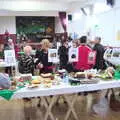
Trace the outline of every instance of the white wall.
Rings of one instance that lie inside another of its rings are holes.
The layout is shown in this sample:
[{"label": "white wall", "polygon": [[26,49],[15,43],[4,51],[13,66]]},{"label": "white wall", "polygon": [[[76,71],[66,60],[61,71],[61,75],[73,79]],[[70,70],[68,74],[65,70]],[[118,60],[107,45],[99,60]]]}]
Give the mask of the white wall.
[{"label": "white wall", "polygon": [[60,21],[59,17],[55,17],[55,33],[63,33],[64,31]]},{"label": "white wall", "polygon": [[[96,33],[93,33],[93,36],[97,35],[101,36],[103,40],[103,44],[113,46],[119,47],[120,45],[120,41],[117,40],[117,31],[120,30],[120,8],[118,5],[116,6],[109,11],[107,12],[96,15],[94,16],[96,17],[98,21],[99,29]],[[117,0],[116,2],[118,2]],[[119,4],[120,6],[120,3]]]},{"label": "white wall", "polygon": [[0,34],[4,34],[6,29],[8,30],[10,34],[16,34],[16,23],[15,16],[9,17],[11,16],[0,16]]},{"label": "white wall", "polygon": [[84,16],[80,16],[82,17],[77,20],[74,20],[72,16],[73,21],[72,19],[72,21],[68,21],[68,33],[76,33],[80,35],[84,34],[85,30],[84,32],[85,28],[85,20],[86,20]]},{"label": "white wall", "polygon": [[58,12],[56,11],[12,11],[4,10],[0,10],[0,16],[58,16]]},{"label": "white wall", "polygon": [[[84,33],[88,31],[88,23],[90,27],[89,27],[91,30],[91,34],[93,37],[99,35],[97,36],[101,36],[103,40],[102,41],[103,44],[105,45],[116,46],[120,46],[120,40],[119,42],[116,38],[117,34],[117,31],[120,30],[120,0],[116,0],[116,5],[110,10],[109,11],[94,15],[90,20],[88,17],[81,18],[80,20],[70,22],[68,25],[68,32],[71,33],[71,32],[74,33],[74,32],[79,33]],[[95,23],[95,22],[93,18],[97,19],[97,23]],[[95,25],[96,24],[98,24],[98,28],[95,28]],[[94,25],[92,25],[93,23]]]},{"label": "white wall", "polygon": [[102,38],[102,43],[106,45],[113,45],[115,40],[115,15],[114,10],[111,10],[111,11],[104,13],[103,13],[99,15],[94,16],[97,18],[98,22],[98,30],[94,30],[96,29],[93,25],[92,30],[92,36],[101,36]]}]

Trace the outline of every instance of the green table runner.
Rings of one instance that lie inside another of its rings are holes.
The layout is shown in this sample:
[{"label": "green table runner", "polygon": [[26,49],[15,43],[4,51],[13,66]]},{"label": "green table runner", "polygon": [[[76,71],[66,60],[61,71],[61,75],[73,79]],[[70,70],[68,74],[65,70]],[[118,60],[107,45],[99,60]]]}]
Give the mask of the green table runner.
[{"label": "green table runner", "polygon": [[[25,87],[26,86],[24,85],[29,83],[29,81],[25,81],[23,86],[17,86],[17,89],[13,90],[9,90],[5,89],[6,90],[0,90],[0,96],[7,100],[10,100],[15,93],[16,91],[20,90],[20,89]],[[33,79],[37,78],[35,77],[31,78]],[[20,83],[19,81],[18,83]],[[11,79],[11,78],[10,77],[10,79]]]},{"label": "green table runner", "polygon": [[16,91],[17,91],[22,88],[24,88],[24,86],[20,86],[22,87],[18,87],[17,89],[13,90],[6,90],[8,89],[4,90],[0,90],[0,96],[7,100],[10,100]]},{"label": "green table runner", "polygon": [[13,95],[16,91],[17,90],[0,90],[0,96],[7,100],[10,100]]}]

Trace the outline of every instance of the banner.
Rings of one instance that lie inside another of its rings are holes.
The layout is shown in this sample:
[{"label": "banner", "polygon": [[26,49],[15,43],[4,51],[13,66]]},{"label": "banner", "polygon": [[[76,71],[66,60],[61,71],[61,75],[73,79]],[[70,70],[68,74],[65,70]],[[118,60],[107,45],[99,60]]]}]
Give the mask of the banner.
[{"label": "banner", "polygon": [[78,60],[78,48],[70,48],[69,51],[69,62],[77,62]]},{"label": "banner", "polygon": [[57,63],[59,62],[58,54],[58,50],[56,49],[48,49],[48,62]]}]

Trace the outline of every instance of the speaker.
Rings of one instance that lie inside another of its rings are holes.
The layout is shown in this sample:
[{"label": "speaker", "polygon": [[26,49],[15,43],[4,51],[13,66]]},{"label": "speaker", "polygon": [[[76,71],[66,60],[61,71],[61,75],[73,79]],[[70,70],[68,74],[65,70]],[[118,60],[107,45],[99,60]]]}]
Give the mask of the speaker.
[{"label": "speaker", "polygon": [[115,2],[115,0],[107,0],[107,5],[109,5],[114,6]]},{"label": "speaker", "polygon": [[72,15],[70,13],[68,16],[68,21],[72,21]]},{"label": "speaker", "polygon": [[82,13],[86,16],[87,16],[87,14],[84,8],[81,8]]}]

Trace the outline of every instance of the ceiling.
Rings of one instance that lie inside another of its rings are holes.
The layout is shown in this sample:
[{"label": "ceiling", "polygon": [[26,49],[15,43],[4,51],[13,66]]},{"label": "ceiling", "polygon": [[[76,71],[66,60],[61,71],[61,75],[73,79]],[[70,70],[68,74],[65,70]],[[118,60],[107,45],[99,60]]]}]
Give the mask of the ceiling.
[{"label": "ceiling", "polygon": [[15,15],[13,14],[18,15],[23,15],[29,13],[30,15],[30,11],[34,16],[34,14],[37,15],[41,13],[46,15],[48,13],[49,16],[56,16],[59,10],[60,11],[65,11],[69,13],[69,12],[73,12],[79,10],[80,10],[80,8],[92,5],[96,0],[0,0],[0,15]]}]

